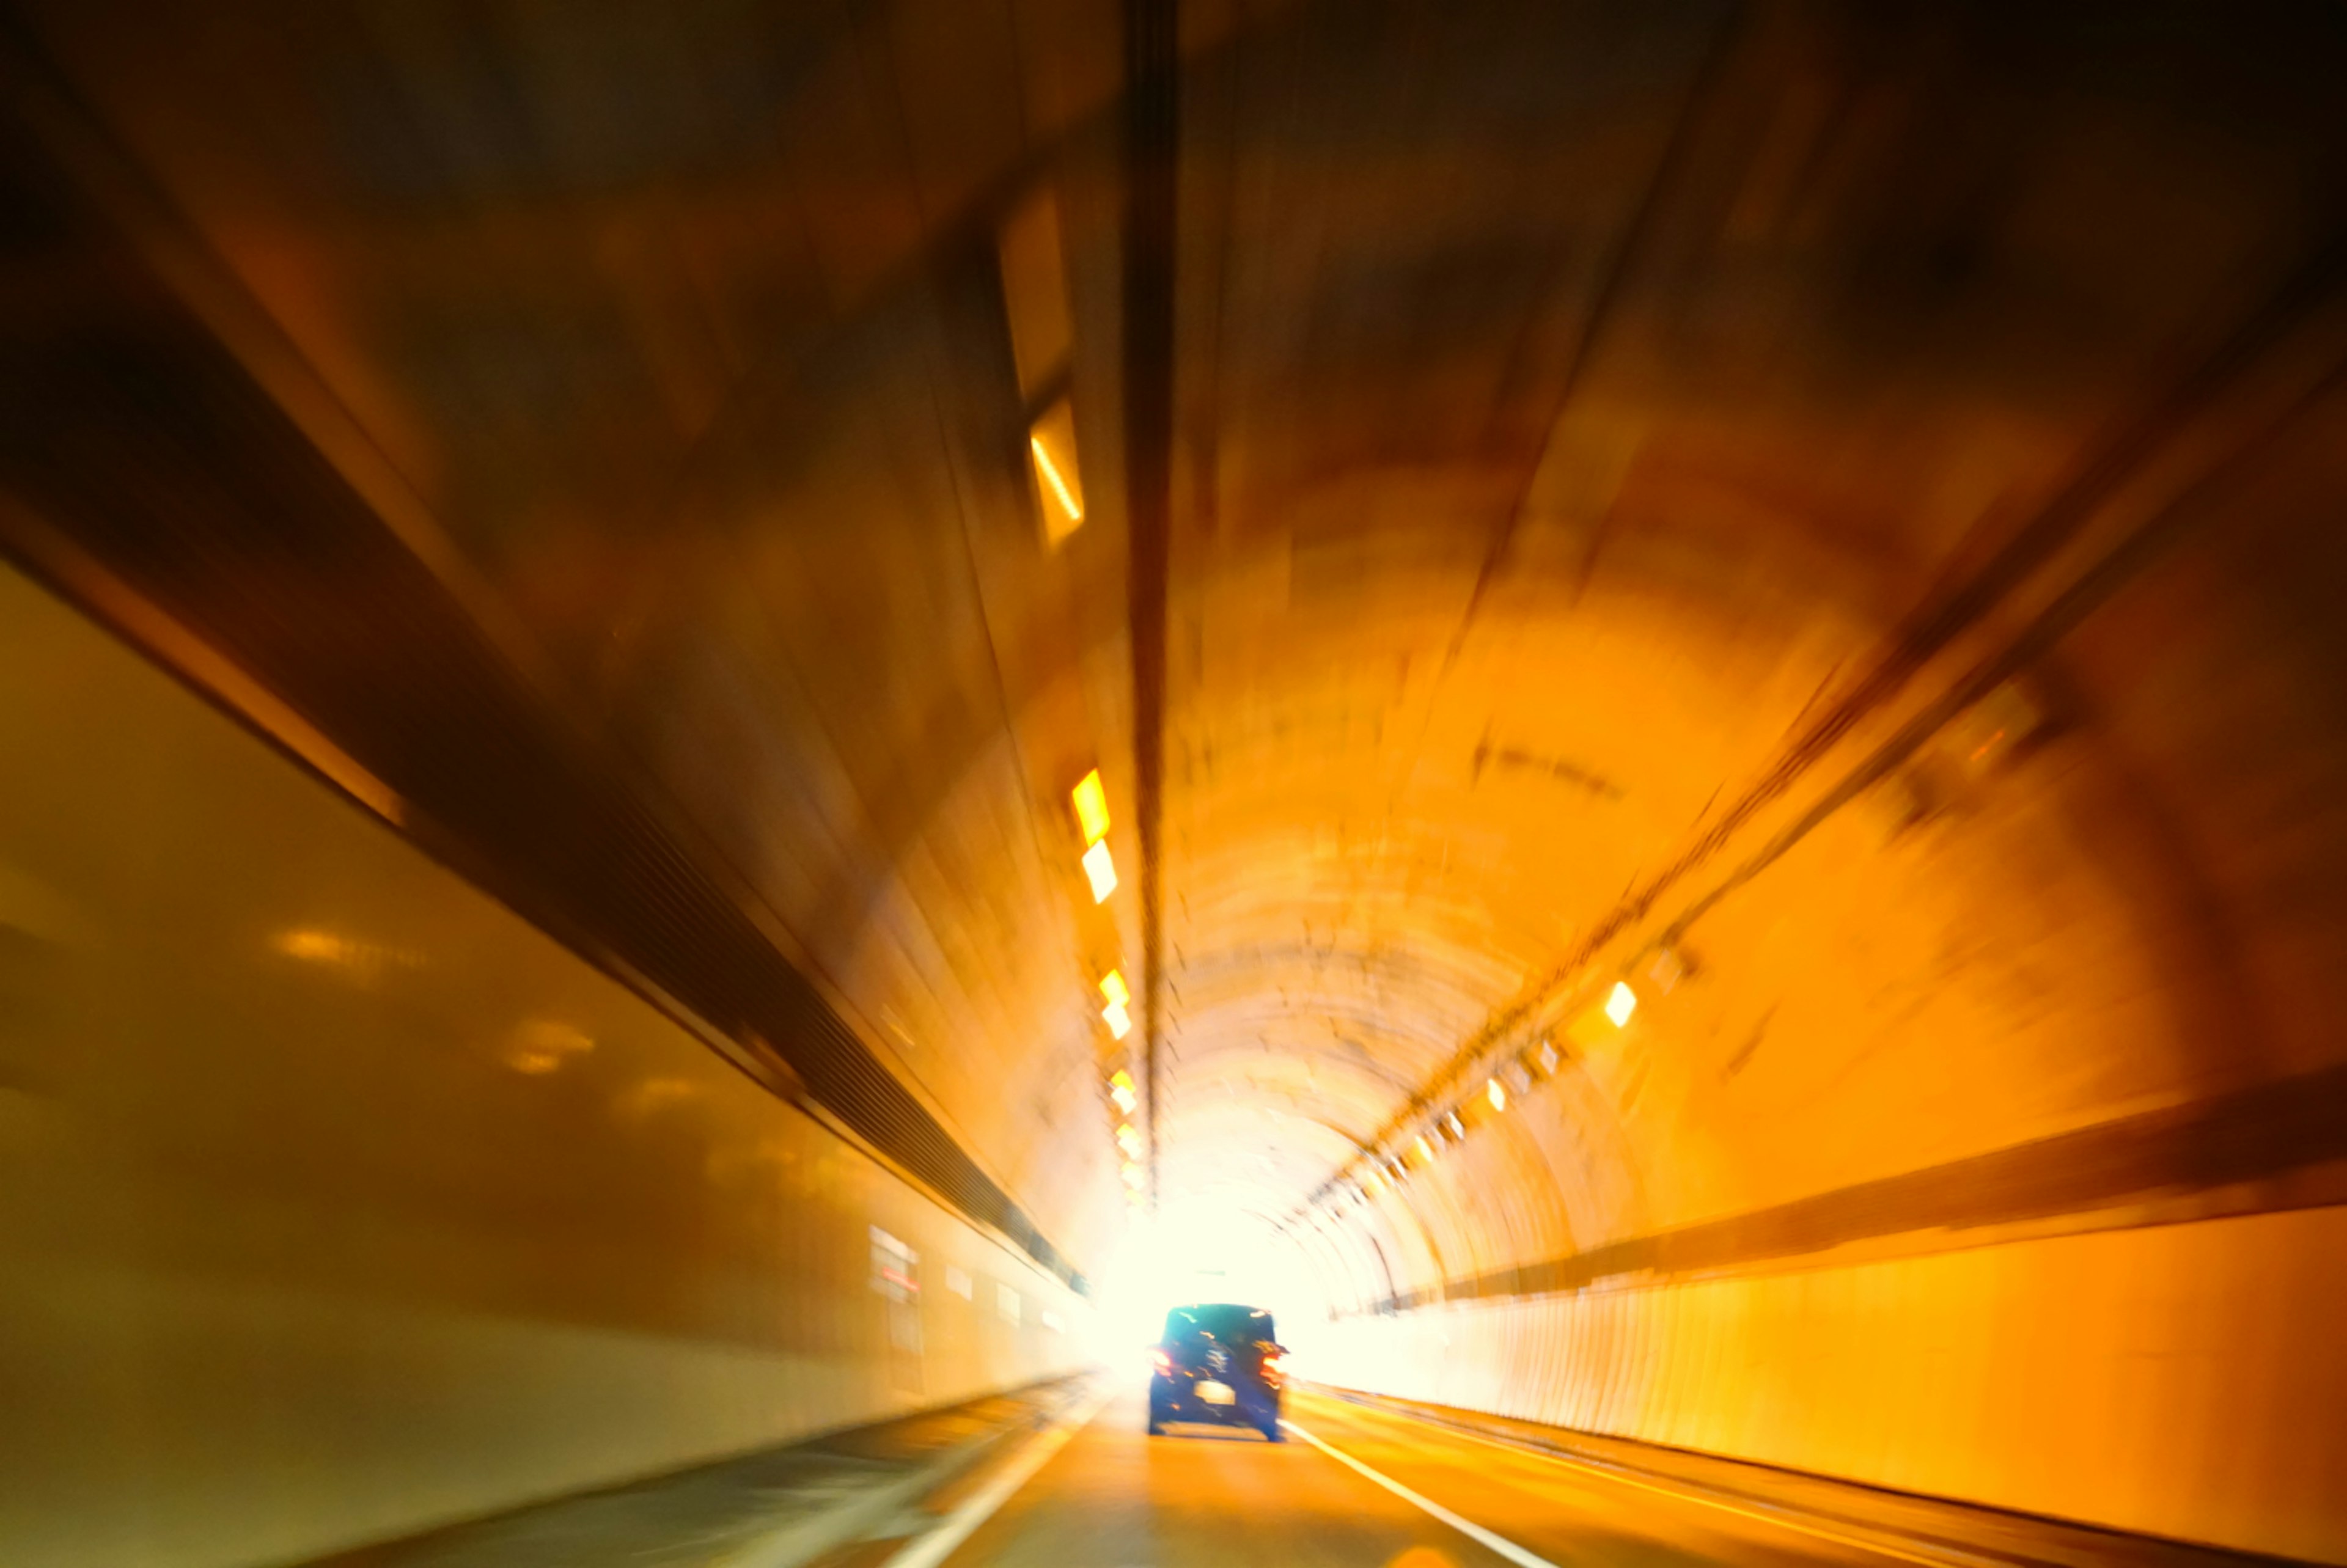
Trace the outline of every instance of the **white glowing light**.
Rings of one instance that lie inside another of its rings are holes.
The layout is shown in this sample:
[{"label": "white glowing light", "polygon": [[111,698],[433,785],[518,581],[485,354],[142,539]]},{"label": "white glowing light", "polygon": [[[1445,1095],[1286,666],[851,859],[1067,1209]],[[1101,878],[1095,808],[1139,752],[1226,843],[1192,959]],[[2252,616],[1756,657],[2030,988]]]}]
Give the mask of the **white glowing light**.
[{"label": "white glowing light", "polygon": [[1636,994],[1627,982],[1618,981],[1610,993],[1604,1005],[1605,1014],[1617,1028],[1624,1027],[1636,1009],[1638,999]]},{"label": "white glowing light", "polygon": [[1489,1102],[1495,1112],[1504,1112],[1508,1102],[1506,1091],[1496,1078],[1487,1081],[1486,1093]]},{"label": "white glowing light", "polygon": [[1092,845],[1082,856],[1081,864],[1089,880],[1095,903],[1102,902],[1117,887],[1117,878],[1108,843],[1103,839]]},{"label": "white glowing light", "polygon": [[1099,989],[1106,1003],[1120,1006],[1128,1005],[1131,999],[1129,989],[1120,969],[1112,968],[1099,982]]},{"label": "white glowing light", "polygon": [[1113,1039],[1121,1040],[1128,1034],[1132,1027],[1130,1016],[1124,1004],[1112,1002],[1102,1009],[1102,1017],[1107,1023]]}]

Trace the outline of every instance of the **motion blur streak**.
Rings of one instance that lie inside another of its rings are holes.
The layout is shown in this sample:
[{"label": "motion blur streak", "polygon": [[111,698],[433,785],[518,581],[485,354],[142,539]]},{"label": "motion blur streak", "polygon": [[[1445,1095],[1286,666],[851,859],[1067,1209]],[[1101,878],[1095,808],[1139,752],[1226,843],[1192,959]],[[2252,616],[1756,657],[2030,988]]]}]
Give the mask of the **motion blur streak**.
[{"label": "motion blur streak", "polygon": [[[710,1562],[712,1536],[620,1546],[609,1498],[741,1496],[764,1563],[813,1540],[876,1563],[972,1495],[1006,1498],[952,1561],[1481,1563],[1489,1549],[1307,1443],[1144,1429],[1148,1347],[1173,1305],[1240,1303],[1275,1316],[1296,1423],[1397,1485],[1543,1559],[2347,1560],[2347,10],[2323,0],[1996,6],[1839,0],[605,0],[0,1],[0,1563],[87,1568],[395,1563]],[[1104,1395],[1105,1410],[1016,1487],[1022,1437]]]}]

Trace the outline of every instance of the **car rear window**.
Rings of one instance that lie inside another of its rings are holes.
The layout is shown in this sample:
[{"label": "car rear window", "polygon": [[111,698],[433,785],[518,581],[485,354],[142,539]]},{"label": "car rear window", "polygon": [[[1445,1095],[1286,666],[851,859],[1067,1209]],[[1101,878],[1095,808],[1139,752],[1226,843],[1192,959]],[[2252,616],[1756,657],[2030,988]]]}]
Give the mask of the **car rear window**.
[{"label": "car rear window", "polygon": [[1208,1337],[1226,1346],[1276,1340],[1273,1318],[1268,1312],[1236,1305],[1204,1305],[1176,1308],[1168,1315],[1164,1338],[1168,1344],[1194,1341]]}]

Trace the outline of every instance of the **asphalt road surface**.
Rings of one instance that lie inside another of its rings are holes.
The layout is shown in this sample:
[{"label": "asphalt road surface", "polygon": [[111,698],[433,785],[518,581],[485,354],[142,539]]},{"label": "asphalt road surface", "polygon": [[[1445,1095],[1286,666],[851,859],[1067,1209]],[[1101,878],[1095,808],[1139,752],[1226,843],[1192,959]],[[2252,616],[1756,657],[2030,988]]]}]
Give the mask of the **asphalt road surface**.
[{"label": "asphalt road surface", "polygon": [[952,1568],[1202,1568],[1252,1564],[1327,1568],[1469,1568],[1604,1563],[1614,1568],[1719,1563],[1755,1564],[1922,1563],[1945,1565],[1983,1561],[1944,1550],[1920,1552],[1779,1513],[1519,1449],[1317,1395],[1291,1397],[1289,1441],[1273,1446],[1252,1431],[1181,1427],[1156,1440],[1144,1435],[1143,1397],[1137,1387],[1120,1393],[944,1560]]}]

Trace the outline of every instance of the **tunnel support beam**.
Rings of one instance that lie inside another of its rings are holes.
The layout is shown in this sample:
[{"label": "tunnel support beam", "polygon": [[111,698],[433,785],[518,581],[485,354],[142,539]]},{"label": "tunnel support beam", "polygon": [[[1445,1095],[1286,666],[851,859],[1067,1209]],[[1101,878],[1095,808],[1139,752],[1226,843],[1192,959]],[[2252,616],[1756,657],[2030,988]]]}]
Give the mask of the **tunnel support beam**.
[{"label": "tunnel support beam", "polygon": [[1176,197],[1178,29],[1176,0],[1129,0],[1125,12],[1127,67],[1126,134],[1127,180],[1123,215],[1123,411],[1129,540],[1128,585],[1133,690],[1133,727],[1142,929],[1141,995],[1142,1053],[1145,1088],[1149,1206],[1153,1213],[1158,1204],[1163,1008],[1161,831],[1174,395],[1174,271]]}]

